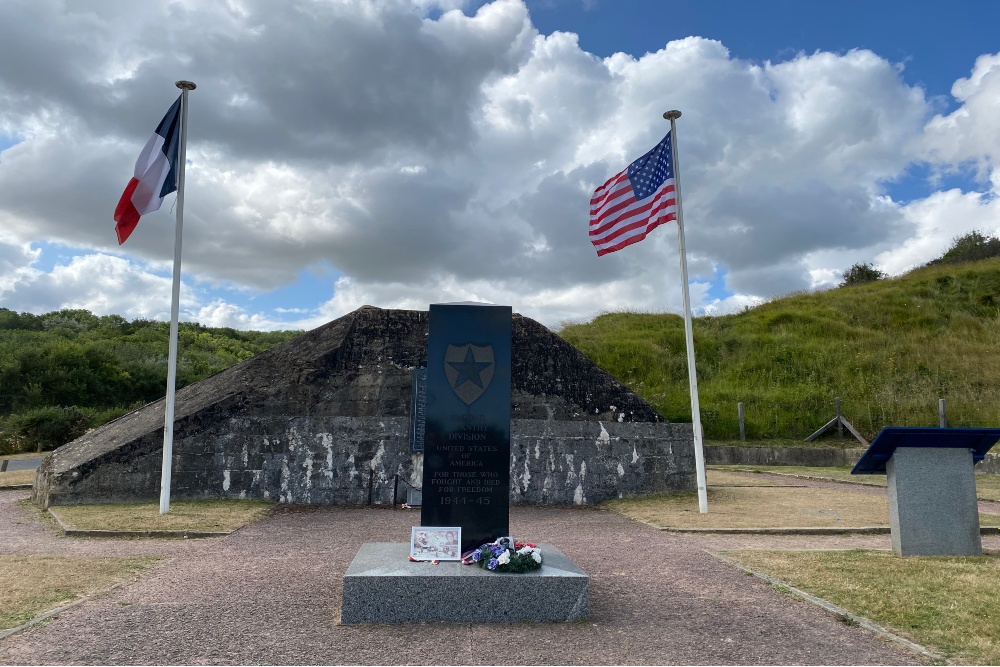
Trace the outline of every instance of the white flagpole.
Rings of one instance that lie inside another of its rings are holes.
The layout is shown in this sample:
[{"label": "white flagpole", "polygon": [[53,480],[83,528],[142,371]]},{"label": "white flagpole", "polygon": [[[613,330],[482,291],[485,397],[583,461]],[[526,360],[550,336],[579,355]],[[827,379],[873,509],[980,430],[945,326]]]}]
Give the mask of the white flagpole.
[{"label": "white flagpole", "polygon": [[161,476],[160,514],[169,513],[170,497],[175,397],[177,350],[183,216],[186,156],[188,92],[197,88],[194,83],[187,81],[178,81],[174,84],[182,90],[180,111],[181,119],[178,162],[175,237],[173,265],[167,382],[165,406]]},{"label": "white flagpole", "polygon": [[706,473],[697,383],[688,280],[682,206],[680,173],[677,146],[677,138],[675,120],[683,115],[677,110],[671,110],[662,115],[671,122],[671,141],[677,208],[677,225],[679,240],[680,260],[684,313],[685,335],[693,427],[699,508],[700,513],[708,513]]}]

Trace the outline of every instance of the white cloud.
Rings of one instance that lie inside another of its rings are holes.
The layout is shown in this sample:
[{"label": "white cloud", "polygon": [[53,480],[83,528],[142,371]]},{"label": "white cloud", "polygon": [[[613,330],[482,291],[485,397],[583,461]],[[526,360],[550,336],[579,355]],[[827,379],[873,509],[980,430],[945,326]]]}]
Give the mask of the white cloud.
[{"label": "white cloud", "polygon": [[[955,239],[974,230],[1000,237],[1000,190],[995,186],[990,193],[970,192],[964,193],[956,189],[935,193],[924,199],[910,204],[903,208],[904,217],[913,227],[912,235],[899,246],[881,253],[875,260],[890,274],[896,275],[940,257],[952,244]],[[994,170],[995,176],[1000,174],[1000,170]]]},{"label": "white cloud", "polygon": [[244,308],[233,304],[227,303],[219,299],[192,311],[190,319],[208,327],[228,327],[238,329],[265,330],[290,329],[300,328],[296,326],[289,326],[285,321],[277,321],[259,313],[247,313]]},{"label": "white cloud", "polygon": [[[22,273],[23,277],[9,292],[3,295],[3,305],[11,309],[35,312],[44,312],[68,308],[83,308],[98,314],[119,314],[132,318],[169,319],[171,278],[154,274],[126,259],[103,254],[89,254],[73,257],[67,264],[57,264],[49,273],[34,269],[29,273]],[[181,308],[193,305],[194,300],[182,291]]]},{"label": "white cloud", "polygon": [[966,162],[972,162],[979,168],[981,176],[986,177],[990,168],[1000,166],[1000,123],[997,118],[1000,113],[1000,53],[982,55],[977,59],[970,76],[956,81],[952,89],[952,95],[962,105],[947,116],[937,115],[927,124],[925,134],[916,141],[917,150],[930,161],[954,167]]},{"label": "white cloud", "polygon": [[[1000,143],[998,56],[983,56],[953,91],[962,106],[947,117],[933,117],[922,89],[904,83],[899,66],[869,51],[801,54],[781,63],[752,63],[735,58],[717,41],[688,36],[640,57],[620,53],[603,60],[583,51],[572,33],[538,34],[523,3],[499,0],[466,16],[457,1],[175,3],[130,3],[113,12],[101,3],[14,0],[0,5],[0,131],[21,141],[0,154],[0,226],[9,237],[0,248],[0,305],[37,311],[67,305],[136,316],[160,316],[174,234],[170,205],[145,217],[125,247],[115,246],[111,214],[140,148],[176,93],[172,81],[187,77],[200,85],[191,95],[184,251],[187,314],[207,324],[260,328],[316,325],[361,305],[424,308],[433,301],[478,300],[502,303],[551,325],[621,308],[655,311],[681,308],[675,227],[667,226],[625,251],[597,259],[585,233],[588,199],[594,187],[654,145],[669,126],[659,118],[668,105],[684,111],[678,125],[690,270],[700,280],[723,274],[730,297],[711,299],[706,282],[692,284],[694,306],[723,313],[788,291],[826,286],[851,264],[877,258],[890,272],[934,257],[959,230],[996,221],[995,203],[984,193],[941,193],[901,206],[885,197],[886,183],[901,176],[916,158],[945,169],[970,161],[993,167]],[[220,295],[216,287],[263,292],[292,283],[306,268],[331,268],[341,277],[311,312],[254,312]],[[41,273],[31,244],[43,240],[77,249],[78,257]]]},{"label": "white cloud", "polygon": [[31,266],[37,261],[40,255],[40,251],[31,248],[29,243],[11,243],[4,234],[0,233],[0,299],[4,299],[4,294],[13,292],[22,285],[30,283],[39,272]]}]

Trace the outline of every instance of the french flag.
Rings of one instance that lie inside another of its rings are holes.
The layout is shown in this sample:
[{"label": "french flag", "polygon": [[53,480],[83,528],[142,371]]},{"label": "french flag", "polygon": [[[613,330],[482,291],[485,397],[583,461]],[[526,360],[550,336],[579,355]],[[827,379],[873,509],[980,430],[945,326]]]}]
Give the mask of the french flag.
[{"label": "french flag", "polygon": [[165,196],[177,190],[178,159],[180,132],[180,115],[181,97],[177,98],[161,121],[148,141],[135,164],[134,175],[129,182],[115,210],[114,217],[119,244],[123,244],[136,227],[141,215],[158,210]]}]

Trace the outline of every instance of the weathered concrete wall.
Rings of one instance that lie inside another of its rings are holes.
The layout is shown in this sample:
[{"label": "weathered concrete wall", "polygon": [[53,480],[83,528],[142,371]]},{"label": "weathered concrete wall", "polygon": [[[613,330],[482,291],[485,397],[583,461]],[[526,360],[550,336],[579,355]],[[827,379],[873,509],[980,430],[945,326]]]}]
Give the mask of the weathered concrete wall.
[{"label": "weathered concrete wall", "polygon": [[[374,503],[391,503],[394,474],[417,489],[421,482],[421,456],[409,452],[408,418],[325,417],[239,417],[219,422],[177,442],[173,458],[172,499],[228,498],[259,498],[291,503],[362,504],[368,500],[370,482]],[[691,426],[683,424],[536,420],[512,420],[511,503],[582,504],[652,492],[694,489],[695,483]],[[112,454],[95,462],[86,475],[74,469],[55,476],[44,496],[50,505],[90,502],[120,502],[157,499],[159,491],[161,447],[152,439],[126,460]],[[405,485],[399,484],[400,499],[405,497]]]},{"label": "weathered concrete wall", "polygon": [[695,490],[696,484],[692,425],[688,424],[526,420],[512,420],[511,502],[537,503],[582,504],[598,503],[611,498],[632,496],[656,492]]},{"label": "weathered concrete wall", "polygon": [[853,448],[849,449],[809,447],[770,448],[764,447],[715,446],[704,446],[706,464],[713,465],[826,466],[853,466],[866,450]]}]

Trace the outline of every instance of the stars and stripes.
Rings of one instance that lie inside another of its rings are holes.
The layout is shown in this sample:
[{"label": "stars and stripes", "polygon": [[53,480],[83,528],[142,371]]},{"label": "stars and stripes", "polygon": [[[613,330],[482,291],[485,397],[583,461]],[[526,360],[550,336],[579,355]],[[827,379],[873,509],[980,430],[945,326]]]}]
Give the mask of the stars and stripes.
[{"label": "stars and stripes", "polygon": [[180,113],[181,97],[177,98],[147,142],[135,165],[133,178],[129,182],[115,210],[114,217],[119,244],[123,243],[134,230],[141,216],[159,209],[165,196],[177,190],[178,166],[178,152],[180,136]]},{"label": "stars and stripes", "polygon": [[676,220],[676,203],[674,173],[670,131],[660,143],[597,189],[591,199],[589,236],[599,256],[616,251],[644,239],[651,230],[663,223]]}]

